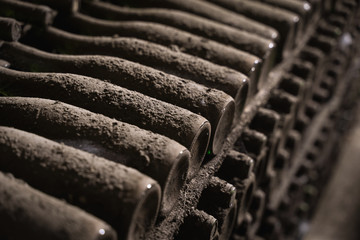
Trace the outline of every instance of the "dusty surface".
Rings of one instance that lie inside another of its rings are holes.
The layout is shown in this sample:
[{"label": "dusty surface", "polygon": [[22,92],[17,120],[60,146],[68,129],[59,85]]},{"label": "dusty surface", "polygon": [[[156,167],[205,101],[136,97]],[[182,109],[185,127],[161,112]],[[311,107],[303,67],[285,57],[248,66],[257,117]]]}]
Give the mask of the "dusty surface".
[{"label": "dusty surface", "polygon": [[20,21],[42,26],[51,24],[56,16],[57,12],[53,10],[46,6],[42,5],[42,6],[26,2],[18,1],[2,0],[2,6],[0,10],[0,14],[3,16],[14,18]]},{"label": "dusty surface", "polygon": [[87,150],[91,152],[95,150],[97,154],[110,160],[124,164],[133,167],[146,174],[158,181],[163,188],[172,177],[169,174],[171,170],[183,156],[188,154],[186,148],[178,143],[164,136],[153,133],[139,128],[135,126],[114,120],[99,114],[96,114],[83,109],[56,101],[34,98],[9,97],[0,98],[0,108],[2,112],[6,117],[1,119],[0,123],[6,126],[10,126],[35,133],[42,136],[82,148],[90,146]]},{"label": "dusty surface", "polygon": [[197,1],[187,0],[183,1],[171,0],[164,1],[158,0],[152,0],[145,3],[142,1],[136,1],[136,3],[153,7],[168,8],[172,8],[181,10],[199,15],[235,27],[239,29],[247,31],[269,39],[277,39],[278,35],[277,31],[274,29],[265,25],[240,15],[234,13],[225,9],[222,9],[213,4],[202,1]]},{"label": "dusty surface", "polygon": [[210,0],[210,2],[217,4],[237,13],[239,13],[245,16],[258,21],[274,28],[280,33],[280,40],[279,47],[282,49],[286,48],[287,49],[292,48],[294,43],[295,43],[294,39],[297,34],[297,30],[301,29],[300,24],[301,26],[302,22],[297,15],[289,11],[261,3],[254,1],[239,1],[217,0]]},{"label": "dusty surface", "polygon": [[[176,106],[112,84],[92,78],[73,74],[33,73],[22,72],[1,68],[0,75],[5,78],[0,81],[4,83],[13,85],[18,95],[23,96],[41,97],[60,101],[87,109],[96,113],[100,113],[126,123],[132,124],[144,129],[161,134],[177,141],[186,147],[191,151],[194,162],[194,167],[198,168],[204,156],[210,136],[210,125],[206,119],[185,109]],[[206,134],[203,140],[198,137],[203,130]]]},{"label": "dusty surface", "polygon": [[[177,82],[187,82],[183,79],[178,79],[174,76],[168,75],[154,69],[135,63],[123,59],[105,56],[79,56],[59,55],[47,53],[18,43],[4,43],[0,51],[3,58],[14,63],[17,68],[35,72],[38,71],[61,72],[75,73],[107,80],[130,89],[137,89],[141,92],[151,88],[158,90],[151,92],[158,93],[167,92],[171,91],[171,87],[166,82],[176,86],[180,84],[180,90],[182,84]],[[211,78],[211,87],[216,88],[217,85],[224,85],[227,87],[222,90],[226,92],[232,91],[231,97],[236,95],[238,87],[242,85],[242,81],[247,78],[243,75],[225,68],[220,71],[219,77]],[[198,60],[194,59],[192,62],[188,62],[186,66],[189,67]],[[22,55],[21,59],[16,57]]]},{"label": "dusty surface", "polygon": [[[0,222],[2,226],[0,236],[3,239],[12,239],[17,240],[29,238],[29,236],[38,239],[71,240],[99,240],[104,239],[117,240],[116,233],[107,224],[78,208],[74,207],[30,187],[24,182],[14,178],[10,175],[6,175],[0,172],[0,213],[2,217]],[[99,233],[102,229],[104,234],[102,237]]]},{"label": "dusty surface", "polygon": [[230,150],[227,155],[223,162],[223,163],[217,174],[220,178],[225,180],[228,181],[233,178],[236,177],[242,180],[248,178],[252,171],[253,171],[254,165],[254,160],[245,154],[234,150]]},{"label": "dusty surface", "polygon": [[226,44],[230,45],[238,49],[246,51],[260,57],[264,57],[271,47],[269,46],[274,43],[270,39],[263,38],[249,32],[240,30],[221,23],[192,14],[177,10],[157,8],[130,8],[117,6],[113,4],[102,2],[85,2],[82,6],[84,11],[93,16],[111,20],[137,20],[155,22],[178,28],[194,34],[199,35]]},{"label": "dusty surface", "polygon": [[[203,86],[181,78],[161,72],[152,68],[118,58],[102,56],[74,56],[50,54],[19,44],[6,44],[0,51],[6,59],[12,62],[14,67],[29,71],[69,72],[98,78],[102,80],[107,80],[117,85],[140,92],[145,94],[180,106],[190,110],[195,113],[199,113],[210,121],[214,128],[214,132],[222,113],[222,110],[231,99],[229,96],[217,90],[208,88]],[[134,56],[138,59],[142,58],[149,62],[167,63],[166,65],[187,67],[187,72],[202,72],[202,74],[195,74],[201,83],[207,82],[209,87],[214,87],[224,91],[235,97],[238,92],[245,93],[238,97],[242,99],[238,104],[243,104],[247,94],[243,89],[244,81],[243,83],[244,76],[241,74],[226,68],[216,69],[211,70],[213,74],[209,74],[205,80],[201,81],[202,77],[212,66],[206,63],[196,66],[196,59],[190,60],[178,59],[175,52],[169,56],[160,49],[156,50],[142,41],[137,41],[129,39],[120,40],[115,42],[108,38],[93,39],[81,37],[80,38],[72,37],[72,41],[77,40],[79,45],[84,45],[91,49],[100,44],[104,49],[108,48],[108,52],[113,51],[115,52],[120,51],[119,56],[126,51],[125,55]],[[22,61],[15,57],[22,55]]]},{"label": "dusty surface", "polygon": [[[134,224],[139,224],[144,229],[151,227],[155,222],[160,204],[161,192],[160,188],[156,181],[135,170],[82,151],[49,140],[36,135],[11,128],[0,127],[0,150],[2,157],[0,167],[2,171],[10,172],[17,177],[22,179],[37,189],[62,199],[66,199],[69,203],[79,206],[87,211],[108,222],[117,230],[120,238],[125,238],[129,233],[129,227]],[[139,219],[145,219],[144,223]],[[137,207],[141,210],[136,212]]]},{"label": "dusty surface", "polygon": [[[143,64],[180,77],[191,80],[209,87],[219,89],[234,97],[238,88],[242,80],[247,78],[245,75],[233,70],[193,56],[170,49],[160,45],[143,40],[129,37],[105,37],[80,35],[67,32],[54,28],[49,28],[47,32],[41,36],[56,44],[53,47],[64,53],[71,54],[98,54],[119,57]],[[102,24],[102,22],[96,21],[96,24],[103,29],[107,26]]]},{"label": "dusty surface", "polygon": [[[197,56],[220,65],[226,66],[248,75],[251,71],[251,67],[260,67],[255,64],[261,61],[259,58],[253,55],[219,43],[208,39],[202,38],[193,34],[168,26],[155,23],[138,21],[118,21],[102,20],[94,18],[81,14],[76,14],[71,23],[73,27],[76,27],[76,31],[93,35],[108,35],[112,36],[117,35],[127,37],[134,37],[163,45],[191,55]],[[91,29],[91,31],[85,31],[85,29]]]}]

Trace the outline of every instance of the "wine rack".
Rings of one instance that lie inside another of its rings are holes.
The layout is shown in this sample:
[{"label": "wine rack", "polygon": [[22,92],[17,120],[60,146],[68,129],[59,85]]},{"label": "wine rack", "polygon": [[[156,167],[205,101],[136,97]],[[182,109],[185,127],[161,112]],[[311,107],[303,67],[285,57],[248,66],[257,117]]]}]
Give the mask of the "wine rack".
[{"label": "wine rack", "polygon": [[151,0],[147,1],[81,0],[52,1],[48,0],[0,0],[0,179],[0,222],[4,229],[0,231],[0,238],[9,239],[161,239],[232,239],[237,240],[294,239],[303,235],[301,224],[311,218],[324,185],[330,175],[345,132],[351,123],[351,114],[358,92],[360,16],[359,2],[355,0]]}]

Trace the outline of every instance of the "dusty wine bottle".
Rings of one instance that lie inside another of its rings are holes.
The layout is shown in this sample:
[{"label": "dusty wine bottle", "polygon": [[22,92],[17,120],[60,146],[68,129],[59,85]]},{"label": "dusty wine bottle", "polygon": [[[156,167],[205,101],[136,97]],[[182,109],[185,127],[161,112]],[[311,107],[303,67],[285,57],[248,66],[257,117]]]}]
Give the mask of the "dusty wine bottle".
[{"label": "dusty wine bottle", "polygon": [[290,70],[290,74],[300,77],[304,81],[309,85],[314,84],[314,80],[316,81],[316,79],[314,79],[315,75],[316,70],[314,66],[311,62],[307,61],[299,60],[301,59],[296,59],[293,63]]},{"label": "dusty wine bottle", "polygon": [[22,28],[20,23],[14,19],[10,18],[2,17],[0,17],[0,30],[1,28],[0,35],[0,39],[6,41],[18,41],[21,36]]},{"label": "dusty wine bottle", "polygon": [[303,29],[301,30],[305,30],[310,21],[311,20],[317,17],[317,15],[314,11],[311,4],[309,2],[300,0],[255,0],[258,1],[263,2],[292,12],[298,15],[303,21]]},{"label": "dusty wine bottle", "polygon": [[93,112],[100,113],[126,123],[132,124],[144,129],[161,134],[177,141],[187,147],[191,153],[190,170],[191,175],[195,174],[199,169],[206,152],[210,137],[211,130],[209,122],[204,118],[187,110],[121,87],[92,78],[73,74],[41,73],[27,73],[4,68],[0,68],[1,83],[14,86],[17,94],[23,96],[47,98],[60,101],[87,109]]},{"label": "dusty wine bottle", "polygon": [[13,18],[19,21],[23,21],[29,23],[42,26],[52,24],[57,12],[53,10],[46,6],[34,4],[16,0],[0,0],[1,7],[0,10],[0,16],[6,17]]},{"label": "dusty wine bottle", "polygon": [[149,177],[135,170],[82,151],[57,143],[33,134],[7,127],[0,127],[0,152],[2,156],[0,163],[0,169],[5,172],[11,172],[15,177],[23,179],[33,187],[58,198],[65,199],[72,204],[76,205],[111,224],[117,231],[120,239],[137,239],[143,237],[146,231],[154,225],[160,205],[161,191],[157,182]]},{"label": "dusty wine bottle", "polygon": [[303,133],[307,127],[309,124],[310,126],[311,119],[304,114],[305,113],[300,112],[300,113],[297,118],[294,124],[294,129],[300,132],[301,133]]},{"label": "dusty wine bottle", "polygon": [[[221,92],[214,89],[208,89],[193,83],[187,82],[187,87],[183,86],[186,81],[178,79],[178,84],[182,86],[170,93],[168,89],[163,93],[159,93],[158,89],[149,93],[151,89],[134,89],[163,100],[188,109],[195,113],[199,113],[211,122],[212,130],[212,134],[210,147],[212,152],[216,154],[222,145],[224,139],[229,131],[232,120],[233,120],[234,110],[237,118],[241,113],[247,98],[247,93],[248,89],[246,77],[242,80],[241,74],[223,67],[215,65],[205,61],[201,61],[185,54],[180,54],[158,45],[143,41],[129,38],[95,37],[85,36],[68,33],[52,27],[49,27],[41,37],[45,39],[56,48],[65,49],[60,51],[72,54],[76,53],[85,54],[93,54],[110,55],[120,57],[159,69],[168,73],[173,74],[190,79],[210,87],[215,87],[228,93],[235,97],[235,107],[234,102],[231,97]],[[240,76],[239,81],[227,80],[227,77],[233,78],[236,75]],[[172,85],[168,81],[162,85]],[[163,79],[167,76],[160,75]],[[216,83],[213,79],[219,79]]]},{"label": "dusty wine bottle", "polygon": [[287,52],[283,50],[294,48],[293,45],[299,34],[299,31],[302,27],[302,22],[298,15],[295,14],[283,9],[277,8],[267,4],[252,1],[240,0],[231,1],[229,0],[206,0],[228,9],[237,13],[243,14],[245,16],[275,28],[279,32],[280,36],[280,40],[278,45],[282,52],[284,52],[285,57]]},{"label": "dusty wine bottle", "polygon": [[274,159],[280,143],[281,132],[283,131],[277,127],[273,134],[273,135],[268,144],[269,148],[268,146],[267,155],[265,159],[264,158],[265,163],[263,169],[263,178],[260,182],[259,180],[259,184],[260,186],[263,182],[263,180],[267,178],[269,173],[273,171],[272,167],[273,165]]},{"label": "dusty wine bottle", "polygon": [[233,183],[236,188],[236,198],[238,203],[237,216],[237,225],[241,224],[245,216],[245,215],[249,208],[252,200],[253,194],[256,188],[255,177],[255,176],[252,172],[249,177],[243,180],[234,178],[231,182]]},{"label": "dusty wine bottle", "polygon": [[[234,186],[227,182],[217,177],[211,177],[207,186],[203,191],[201,197],[199,201],[199,206],[200,204],[202,208],[212,208],[212,207],[215,202],[215,205],[223,208],[227,208],[231,207],[236,196],[236,189]],[[209,203],[206,201],[210,198],[211,198],[213,202],[214,203]]]},{"label": "dusty wine bottle", "polygon": [[281,147],[277,151],[273,167],[277,174],[277,178],[278,178],[282,177],[283,173],[288,170],[288,169],[290,165],[290,153],[288,150]]},{"label": "dusty wine bottle", "polygon": [[186,0],[182,1],[172,0],[161,0],[141,1],[137,0],[135,1],[139,6],[150,7],[154,7],[176,9],[183,11],[192,13],[232,26],[245,31],[259,35],[268,39],[277,40],[278,38],[278,32],[274,29],[270,27],[264,25],[251,19],[247,18],[243,16],[227,10],[205,1],[198,1]]},{"label": "dusty wine bottle", "polygon": [[296,115],[296,119],[292,116],[294,116],[294,113],[289,114],[285,114],[279,113],[280,117],[280,120],[278,126],[277,137],[279,141],[280,138],[281,142],[287,134],[289,130],[293,128],[294,125],[297,118],[300,118],[301,112],[302,114],[302,109]]},{"label": "dusty wine bottle", "polygon": [[43,239],[66,240],[117,240],[116,232],[106,223],[76,207],[70,205],[30,187],[25,183],[7,174],[0,172],[0,215],[1,231],[0,235],[2,239],[11,239],[15,240],[28,239]]},{"label": "dusty wine bottle", "polygon": [[252,129],[246,128],[242,133],[241,138],[247,151],[251,154],[255,156],[259,156],[261,153],[261,152],[265,146],[267,141],[267,137],[263,134],[262,133]]},{"label": "dusty wine bottle", "polygon": [[277,149],[284,147],[285,141],[290,131],[294,128],[295,120],[296,119],[292,119],[289,117],[293,115],[289,114],[284,116],[283,117],[283,121],[281,127],[281,128],[279,131],[277,146],[276,145]]},{"label": "dusty wine bottle", "polygon": [[224,44],[228,44],[232,46],[260,57],[267,55],[269,50],[274,50],[274,42],[266,38],[261,37],[255,34],[222,24],[212,20],[203,18],[196,15],[181,11],[172,9],[156,8],[131,8],[118,6],[119,2],[114,2],[114,4],[100,1],[87,1],[82,4],[82,10],[98,18],[113,20],[131,20],[155,22],[167,25],[220,42]]},{"label": "dusty wine bottle", "polygon": [[222,179],[227,180],[225,181],[230,181],[235,178],[242,179],[244,179],[248,178],[253,170],[254,164],[254,160],[247,155],[234,150],[230,150],[227,155],[222,164],[218,172],[218,176]]},{"label": "dusty wine bottle", "polygon": [[301,138],[302,140],[301,134],[297,131],[293,129],[291,130],[290,130],[286,138],[285,143],[285,147],[290,153],[290,158],[292,158],[293,153],[296,151],[300,144]]},{"label": "dusty wine bottle", "polygon": [[69,13],[76,12],[79,10],[80,4],[81,1],[79,0],[21,0],[23,1],[30,2],[36,4],[40,4],[48,6],[62,13],[64,12]]},{"label": "dusty wine bottle", "polygon": [[185,181],[188,172],[189,160],[190,155],[187,149],[178,143],[164,136],[153,133],[139,128],[135,126],[117,121],[109,118],[102,115],[93,113],[86,110],[56,101],[36,98],[12,97],[2,97],[0,100],[0,110],[7,118],[0,118],[0,124],[14,127],[40,135],[45,137],[83,150],[105,158],[118,163],[134,168],[158,181],[162,189],[162,197],[161,210],[164,215],[171,210]]},{"label": "dusty wine bottle", "polygon": [[220,236],[227,236],[231,231],[235,221],[236,215],[237,204],[236,199],[236,188],[231,184],[217,177],[211,177],[207,186],[203,191],[199,200],[198,209],[202,210],[211,215],[215,217],[218,220],[219,238],[224,239]]},{"label": "dusty wine bottle", "polygon": [[276,112],[269,109],[264,108],[260,108],[255,115],[249,125],[250,129],[253,129],[264,134],[268,139],[271,139],[274,134],[275,130],[277,129],[280,118],[279,114],[276,113]]},{"label": "dusty wine bottle", "polygon": [[221,240],[225,240],[229,239],[232,233],[234,227],[236,223],[238,205],[236,200],[235,200],[233,205],[228,209],[226,209],[218,210],[216,215],[218,219],[222,222],[222,226],[219,227],[219,235],[218,239]]},{"label": "dusty wine bottle", "polygon": [[[254,164],[254,160],[245,154],[241,153],[231,150],[224,161],[224,162],[219,171],[219,177],[223,177],[227,181],[233,184],[236,188],[237,193],[238,211],[237,224],[241,223],[244,217],[249,205],[251,201],[251,197],[253,193],[255,187],[253,169]],[[237,167],[238,171],[230,171],[232,167]]]},{"label": "dusty wine bottle", "polygon": [[218,229],[218,223],[217,219],[201,210],[195,209],[191,211],[189,215],[185,217],[184,222],[180,227],[179,232],[176,236],[176,239],[183,240],[210,240],[215,239]]},{"label": "dusty wine bottle", "polygon": [[255,1],[262,2],[288,10],[296,13],[302,16],[310,12],[312,8],[311,4],[308,1],[304,0],[257,0]]},{"label": "dusty wine bottle", "polygon": [[254,167],[254,174],[256,178],[257,183],[260,185],[266,178],[267,172],[268,172],[270,167],[269,168],[270,163],[269,158],[270,151],[272,150],[272,146],[266,146],[256,158],[255,163],[256,163]]},{"label": "dusty wine bottle", "polygon": [[104,19],[122,21],[147,21],[154,22],[177,28],[224,44],[229,45],[243,51],[248,52],[260,58],[263,62],[263,68],[270,69],[274,64],[277,52],[277,49],[274,42],[270,40],[251,33],[222,24],[212,20],[203,18],[196,15],[176,10],[157,8],[131,8],[114,5],[120,2],[109,3],[100,1],[87,1],[82,4],[83,11],[95,17]]},{"label": "dusty wine bottle", "polygon": [[[236,231],[236,235],[239,236],[249,236],[250,232],[250,229],[252,225],[252,221],[253,222],[251,214],[248,212],[247,212],[244,217],[241,223],[237,226]],[[264,239],[260,239],[256,238],[256,240],[262,240]]]},{"label": "dusty wine bottle", "polygon": [[[2,56],[10,61],[20,69],[35,71],[58,72],[67,72],[84,75],[110,81],[112,83],[144,94],[171,103],[175,105],[186,106],[197,113],[201,111],[200,113],[209,118],[214,127],[212,138],[212,150],[215,154],[220,149],[230,127],[234,110],[233,101],[227,95],[211,89],[206,88],[169,74],[165,74],[155,69],[121,59],[112,57],[100,56],[75,56],[52,54],[37,50],[18,43],[15,44],[4,42],[0,50]],[[246,81],[244,82],[237,77],[240,77],[235,71],[229,72],[224,71],[219,75],[226,77],[219,79],[212,79],[214,85],[219,84],[226,86],[229,90],[233,87],[232,91],[236,98],[238,104],[243,105],[247,91]],[[215,109],[210,111],[204,106],[208,105],[215,105]],[[241,110],[238,105],[236,109],[239,116]],[[221,113],[216,113],[216,108],[220,109]]]},{"label": "dusty wine bottle", "polygon": [[163,45],[178,52],[186,53],[209,61],[219,65],[231,68],[244,74],[249,77],[255,88],[258,81],[266,77],[267,73],[263,71],[261,59],[253,55],[226,45],[188,33],[184,31],[171,27],[156,23],[135,21],[113,21],[94,18],[81,13],[77,13],[68,18],[70,27],[76,29],[74,31],[94,36],[99,35],[130,37],[138,38]]},{"label": "dusty wine bottle", "polygon": [[311,119],[313,119],[318,112],[320,111],[321,107],[321,105],[313,100],[311,99],[310,99],[305,103],[304,110],[304,114]]},{"label": "dusty wine bottle", "polygon": [[266,200],[266,196],[264,192],[259,189],[254,192],[252,200],[250,206],[249,211],[252,217],[252,223],[249,230],[249,235],[254,237],[257,231],[260,226],[261,222],[265,209]]},{"label": "dusty wine bottle", "polygon": [[[188,79],[206,86],[224,91],[235,99],[236,109],[236,113],[241,113],[243,107],[248,96],[249,81],[246,76],[238,72],[232,70],[189,55],[173,51],[163,46],[142,40],[132,38],[116,37],[118,38],[108,37],[94,37],[83,35],[73,34],[53,27],[49,27],[44,31],[39,31],[35,29],[32,39],[40,37],[46,40],[49,44],[51,49],[56,49],[62,53],[73,54],[96,54],[120,57],[158,69],[167,73]],[[202,108],[198,109],[189,109],[194,112],[199,112]],[[197,85],[192,89],[205,89]],[[200,97],[192,96],[191,99],[201,99]],[[224,95],[217,91],[214,95]],[[207,90],[207,95],[210,96],[211,91]],[[211,116],[204,115],[208,120]],[[180,104],[185,101],[176,102],[176,104]],[[177,92],[182,91],[178,88]],[[165,99],[171,99],[169,96]],[[187,89],[191,88],[188,85]]]},{"label": "dusty wine bottle", "polygon": [[[324,70],[319,66],[317,69],[315,64],[314,66],[311,62],[298,59],[293,62],[293,63],[290,70],[290,76],[297,77],[299,81],[303,81],[306,87],[306,91],[304,93],[305,98],[306,98],[311,94],[312,90],[310,86],[318,84],[315,82],[322,78],[323,77],[316,78],[316,74],[321,74]],[[303,105],[303,102],[300,102],[300,105]],[[321,71],[319,72],[316,71]]]}]

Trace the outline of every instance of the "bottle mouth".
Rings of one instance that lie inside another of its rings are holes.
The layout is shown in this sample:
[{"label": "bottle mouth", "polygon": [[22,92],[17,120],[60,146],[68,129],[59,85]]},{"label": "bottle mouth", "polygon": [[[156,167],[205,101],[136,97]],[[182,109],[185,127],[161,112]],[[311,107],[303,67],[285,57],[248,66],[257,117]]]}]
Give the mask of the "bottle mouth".
[{"label": "bottle mouth", "polygon": [[200,128],[196,134],[189,150],[191,155],[190,159],[189,168],[189,179],[197,173],[202,163],[209,145],[210,139],[211,130],[211,126],[209,122],[207,121],[202,124]]},{"label": "bottle mouth", "polygon": [[185,183],[188,176],[190,154],[188,150],[184,149],[184,150],[180,152],[176,160],[176,162],[172,167],[168,175],[167,180],[163,189],[163,192],[160,212],[162,216],[164,216],[171,211],[179,197],[180,191]]},{"label": "bottle mouth", "polygon": [[128,233],[126,238],[127,240],[138,239],[144,239],[145,234],[154,226],[159,210],[161,198],[161,189],[159,185],[155,182],[145,182],[145,188],[143,192],[143,195],[135,210],[128,229]]},{"label": "bottle mouth", "polygon": [[233,100],[231,98],[224,107],[221,112],[221,115],[215,128],[214,127],[215,132],[213,136],[212,147],[211,145],[212,152],[213,154],[217,154],[219,153],[224,142],[227,136],[231,129],[232,124],[234,119],[235,109],[235,104]]}]

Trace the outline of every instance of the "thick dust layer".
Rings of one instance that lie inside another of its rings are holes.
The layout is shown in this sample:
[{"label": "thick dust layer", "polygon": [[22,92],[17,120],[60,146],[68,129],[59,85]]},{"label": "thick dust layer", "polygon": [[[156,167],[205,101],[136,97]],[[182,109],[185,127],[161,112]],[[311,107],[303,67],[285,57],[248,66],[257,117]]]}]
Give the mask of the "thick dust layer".
[{"label": "thick dust layer", "polygon": [[259,57],[263,57],[269,50],[269,46],[274,43],[272,41],[249,32],[234,28],[218,22],[181,11],[169,9],[156,8],[130,8],[117,6],[113,4],[102,2],[92,2],[90,3],[83,4],[84,9],[93,16],[105,19],[121,21],[130,21],[130,20],[155,22],[178,28],[194,34],[214,40],[232,46],[236,48],[253,54]]},{"label": "thick dust layer", "polygon": [[[117,239],[116,234],[109,225],[78,208],[74,207],[59,200],[49,196],[30,187],[25,183],[14,178],[10,175],[6,175],[0,172],[0,179],[1,183],[0,188],[0,211],[2,218],[2,231],[1,236],[7,238],[23,239],[32,236],[41,239],[45,238],[50,239],[61,240],[65,239],[74,240],[102,239],[105,235],[108,239],[114,240]],[[100,229],[104,235],[102,236],[99,233]]]},{"label": "thick dust layer", "polygon": [[42,137],[15,129],[4,127],[0,127],[0,149],[2,153],[2,160],[0,163],[0,169],[7,172],[10,172],[40,190],[57,197],[62,198],[73,204],[77,205],[112,224],[118,231],[121,236],[125,235],[132,220],[135,210],[142,202],[150,189],[157,189],[157,195],[152,199],[145,199],[151,201],[153,210],[152,222],[154,222],[160,201],[160,189],[156,181],[133,169],[107,160],[85,152],[77,150],[71,147],[51,141]]},{"label": "thick dust layer", "polygon": [[92,113],[86,110],[56,101],[34,98],[9,97],[0,99],[0,108],[5,117],[0,119],[0,123],[6,126],[10,126],[32,132],[51,139],[64,140],[82,140],[86,139],[92,141],[106,149],[110,152],[116,153],[115,158],[109,160],[122,163],[135,168],[154,178],[163,186],[165,183],[172,165],[176,162],[179,155],[187,149],[182,145],[164,136],[153,133],[139,128],[135,126],[114,120],[99,114]]}]

